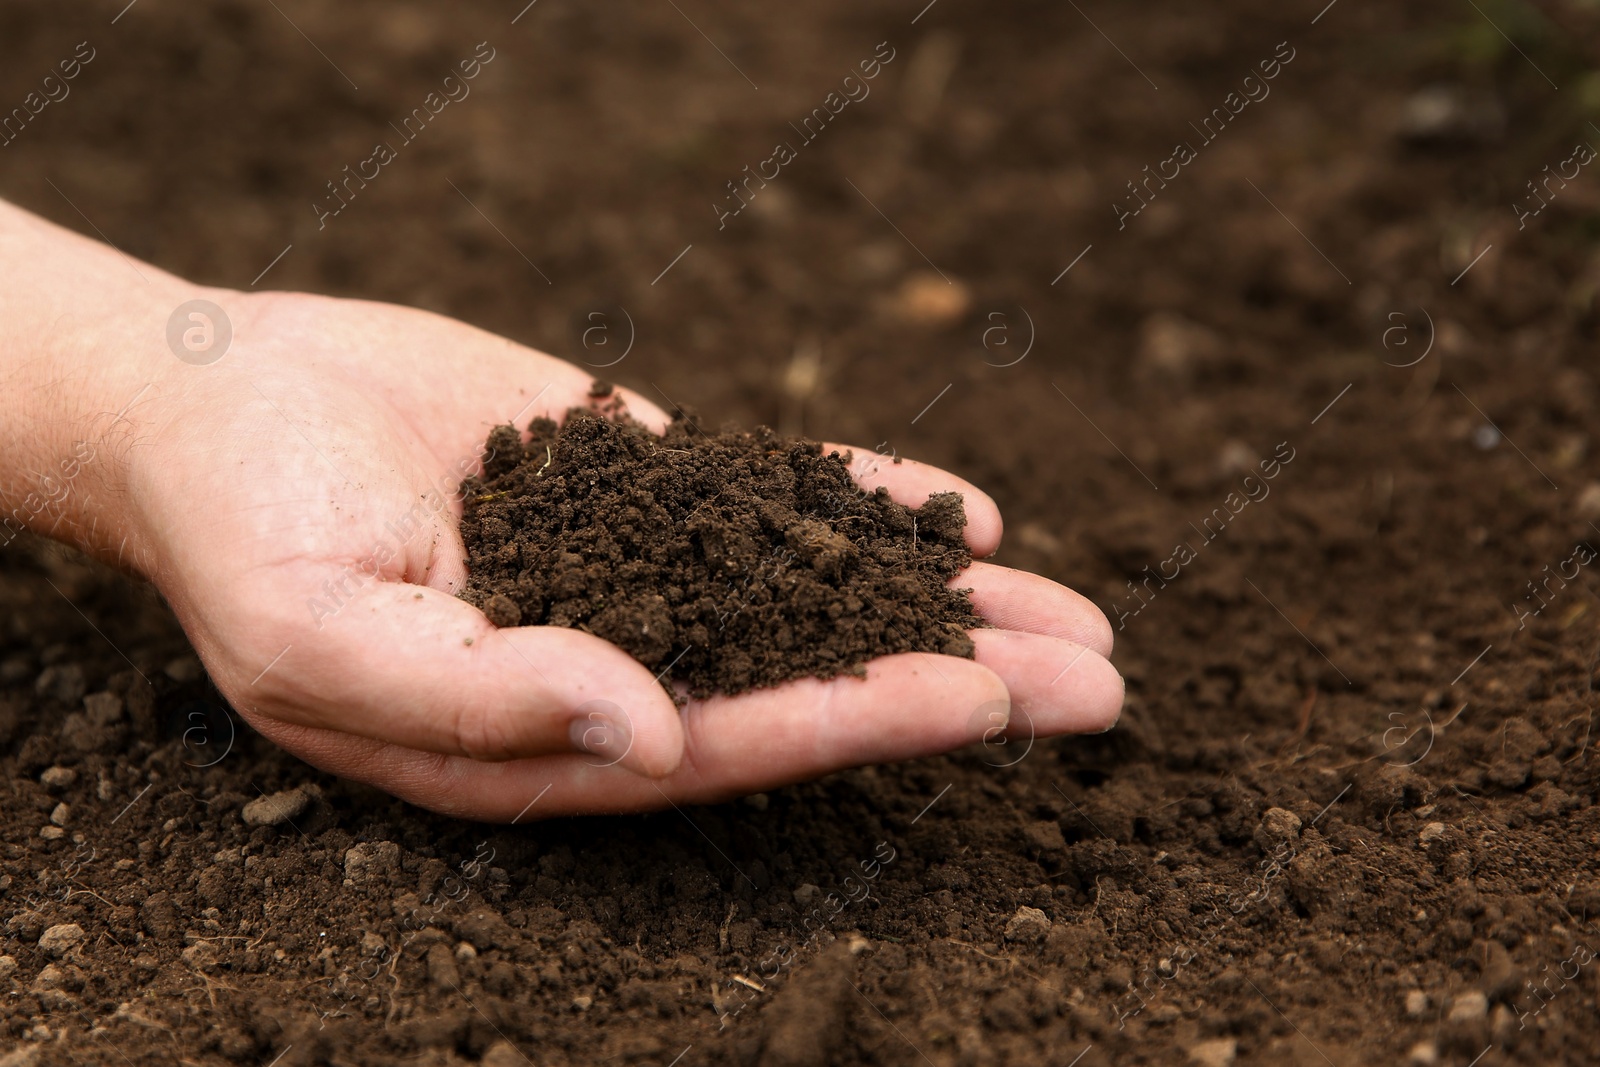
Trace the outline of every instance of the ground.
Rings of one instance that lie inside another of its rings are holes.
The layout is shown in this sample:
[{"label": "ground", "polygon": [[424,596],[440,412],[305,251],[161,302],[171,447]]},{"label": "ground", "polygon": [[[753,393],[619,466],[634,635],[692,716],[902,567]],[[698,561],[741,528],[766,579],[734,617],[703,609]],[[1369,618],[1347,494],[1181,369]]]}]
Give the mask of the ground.
[{"label": "ground", "polygon": [[[864,769],[719,807],[492,829],[431,816],[317,773],[249,734],[215,699],[170,615],[150,591],[28,539],[0,549],[0,735],[8,794],[0,824],[0,1040],[18,1063],[677,1064],[1582,1063],[1596,1058],[1600,758],[1592,751],[1600,614],[1589,566],[1600,543],[1595,355],[1600,183],[1577,144],[1600,145],[1600,11],[1591,0],[1360,3],[821,3],[766,10],[719,3],[140,1],[61,6],[29,0],[0,8],[0,106],[16,106],[86,40],[94,59],[3,150],[0,195],[207,284],[302,289],[420,304],[596,367],[615,380],[708,414],[939,462],[991,490],[1009,519],[1000,559],[1081,588],[1113,618],[1128,710],[1109,735],[987,747],[909,765]],[[396,129],[460,61],[493,51],[476,80],[407,142]],[[328,185],[373,157],[376,140],[399,146],[376,178],[336,199]]]}]

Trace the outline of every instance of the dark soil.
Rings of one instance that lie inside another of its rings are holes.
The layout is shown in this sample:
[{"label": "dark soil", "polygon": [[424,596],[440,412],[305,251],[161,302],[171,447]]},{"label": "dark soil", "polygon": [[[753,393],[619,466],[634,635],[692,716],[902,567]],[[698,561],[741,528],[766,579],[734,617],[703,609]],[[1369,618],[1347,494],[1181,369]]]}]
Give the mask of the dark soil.
[{"label": "dark soil", "polygon": [[[0,6],[0,106],[11,108],[86,37],[98,58],[5,149],[0,193],[59,222],[205,282],[244,287],[293,242],[261,284],[401,301],[444,311],[732,420],[939,462],[993,493],[1009,522],[998,560],[1078,587],[1119,620],[1115,661],[1128,677],[1128,710],[1113,733],[855,771],[714,808],[487,829],[429,815],[312,771],[259,740],[218,703],[168,614],[145,590],[35,543],[0,548],[0,1041],[34,1064],[919,1064],[1547,1065],[1600,1061],[1600,755],[1600,587],[1576,548],[1600,543],[1600,170],[1528,191],[1572,157],[1600,98],[1600,11],[1586,1],[1041,4],[578,4],[440,3],[201,0],[73,5],[20,0]],[[319,234],[311,203],[484,38],[500,49],[472,90]],[[727,189],[885,40],[895,52],[871,87],[719,231]],[[1190,130],[1280,50],[1295,56],[1213,142]],[[581,343],[596,309],[625,307],[639,337],[625,361]],[[1137,201],[1126,183],[1163,167],[1182,137],[1199,155]],[[274,825],[245,822],[245,805],[284,791]],[[1283,442],[1295,453],[1268,484],[1253,473]]]},{"label": "dark soil", "polygon": [[463,535],[468,549],[469,581],[462,595],[499,626],[550,625],[579,628],[617,644],[659,675],[669,689],[679,682],[695,697],[737,693],[806,676],[865,675],[866,660],[911,650],[971,657],[975,648],[964,630],[979,623],[964,592],[946,586],[971,560],[963,540],[964,512],[957,493],[935,494],[916,511],[895,503],[884,489],[869,495],[850,478],[848,460],[814,442],[782,438],[763,426],[752,433],[726,428],[712,436],[684,412],[657,438],[613,402],[597,412],[574,408],[560,425],[543,417],[532,422],[528,442],[510,425],[491,433],[484,452],[484,475],[464,484]]}]

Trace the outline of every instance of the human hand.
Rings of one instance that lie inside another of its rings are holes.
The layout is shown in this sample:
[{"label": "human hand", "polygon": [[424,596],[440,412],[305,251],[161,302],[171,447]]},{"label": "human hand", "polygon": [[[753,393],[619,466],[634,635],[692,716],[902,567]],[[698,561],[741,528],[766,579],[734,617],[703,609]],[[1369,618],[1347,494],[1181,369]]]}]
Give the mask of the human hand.
[{"label": "human hand", "polygon": [[[466,577],[455,484],[475,469],[490,427],[584,404],[591,377],[579,368],[443,317],[395,306],[294,294],[189,291],[222,307],[233,322],[232,346],[218,363],[195,367],[165,354],[120,381],[124,391],[148,379],[124,418],[127,443],[104,507],[75,520],[85,547],[151,578],[165,595],[221,693],[260,733],[311,763],[443,813],[499,821],[710,802],[865,764],[929,756],[1008,732],[1029,737],[1107,729],[1121,709],[1122,683],[1109,662],[1111,627],[1089,601],[1043,578],[978,562],[956,579],[994,628],[974,631],[976,661],[915,652],[870,661],[866,678],[804,679],[780,687],[675,706],[652,673],[615,646],[582,631],[551,627],[496,628],[455,594]],[[859,483],[915,507],[936,490],[963,493],[973,555],[990,555],[999,544],[1001,520],[991,499],[949,473],[856,450],[851,468]],[[659,430],[667,418],[649,400],[623,392],[631,413]]]}]

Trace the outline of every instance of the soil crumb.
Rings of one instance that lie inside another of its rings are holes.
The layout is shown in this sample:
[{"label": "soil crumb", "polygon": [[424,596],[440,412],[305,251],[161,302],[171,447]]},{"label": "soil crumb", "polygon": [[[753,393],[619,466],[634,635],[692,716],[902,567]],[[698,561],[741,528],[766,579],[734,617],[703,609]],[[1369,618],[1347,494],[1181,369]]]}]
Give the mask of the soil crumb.
[{"label": "soil crumb", "polygon": [[936,494],[915,511],[891,500],[886,490],[864,492],[849,475],[848,458],[808,440],[782,437],[766,427],[708,433],[685,411],[658,437],[629,416],[609,387],[597,383],[590,408],[573,408],[560,426],[546,417],[533,420],[526,444],[513,426],[496,427],[485,444],[483,476],[465,481],[463,530],[470,575],[462,595],[498,626],[549,625],[579,628],[610,641],[697,698],[777,685],[795,678],[863,674],[868,659],[914,650],[972,658],[973,645],[965,630],[981,624],[965,592],[945,585],[971,562],[962,534],[966,519],[959,493]]}]

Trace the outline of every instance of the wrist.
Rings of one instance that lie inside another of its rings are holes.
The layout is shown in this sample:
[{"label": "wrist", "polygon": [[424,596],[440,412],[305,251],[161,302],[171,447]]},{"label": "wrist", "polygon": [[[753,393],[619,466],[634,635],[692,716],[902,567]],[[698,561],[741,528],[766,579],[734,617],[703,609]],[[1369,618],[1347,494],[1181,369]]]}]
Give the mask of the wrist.
[{"label": "wrist", "polygon": [[68,543],[109,562],[148,575],[148,546],[128,494],[130,465],[153,433],[160,400],[176,368],[184,369],[167,344],[167,322],[174,309],[187,300],[204,296],[204,290],[0,203],[0,254],[5,326],[0,335],[0,393],[7,397],[0,414],[0,551],[24,529]]}]

